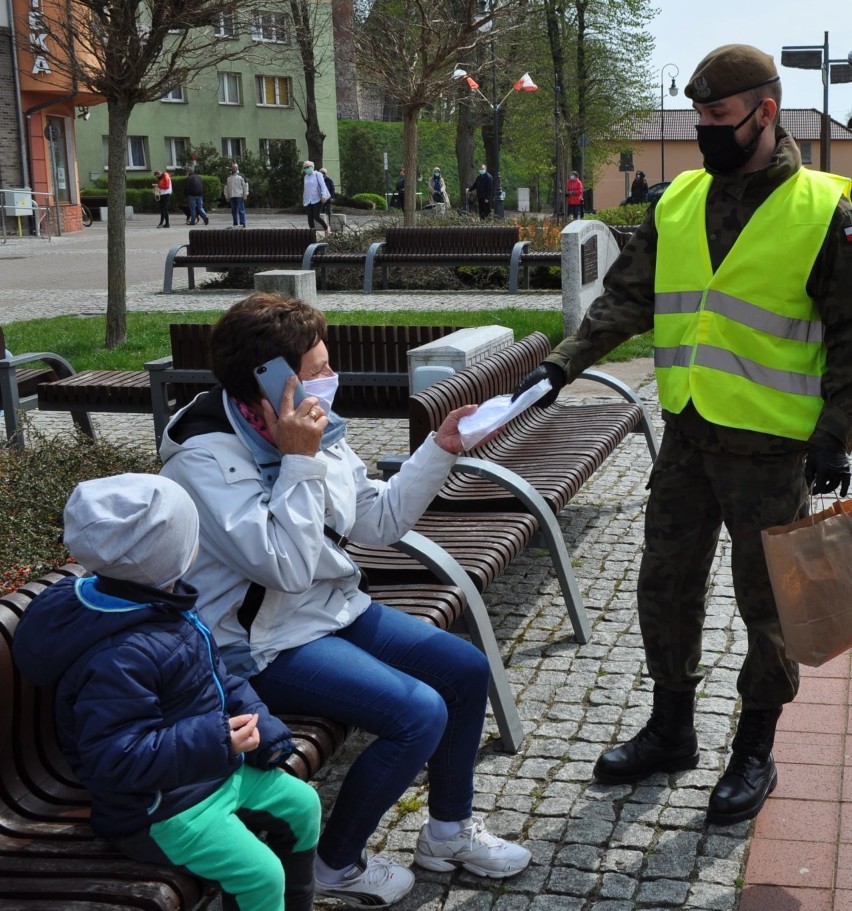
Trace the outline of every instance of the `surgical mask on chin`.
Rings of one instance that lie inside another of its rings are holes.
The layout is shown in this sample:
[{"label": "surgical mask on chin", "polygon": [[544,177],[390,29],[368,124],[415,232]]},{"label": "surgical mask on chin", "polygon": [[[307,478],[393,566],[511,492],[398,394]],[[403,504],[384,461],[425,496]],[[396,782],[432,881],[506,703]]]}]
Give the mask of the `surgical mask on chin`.
[{"label": "surgical mask on chin", "polygon": [[333,402],[339,383],[339,378],[336,373],[331,376],[325,376],[314,379],[301,381],[306,394],[316,397],[319,401],[320,405],[327,414],[332,411]]},{"label": "surgical mask on chin", "polygon": [[760,106],[760,101],[737,125],[696,125],[697,141],[703,156],[706,169],[717,174],[729,174],[743,167],[755,154],[763,129],[759,129],[750,141],[743,147],[737,142],[735,134],[755,113]]}]

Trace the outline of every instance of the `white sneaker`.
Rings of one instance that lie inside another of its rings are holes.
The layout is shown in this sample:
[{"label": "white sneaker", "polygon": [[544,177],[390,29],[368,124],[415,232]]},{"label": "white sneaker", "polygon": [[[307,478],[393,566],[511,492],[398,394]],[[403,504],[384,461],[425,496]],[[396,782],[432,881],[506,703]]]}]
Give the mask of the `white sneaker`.
[{"label": "white sneaker", "polygon": [[524,870],[530,863],[531,853],[521,846],[494,836],[485,829],[482,819],[474,816],[468,825],[456,835],[446,840],[435,839],[431,834],[427,822],[421,829],[413,860],[420,866],[433,871],[450,871],[460,867],[476,875],[499,879],[512,876]]},{"label": "white sneaker", "polygon": [[315,896],[320,897],[335,898],[349,905],[357,907],[382,908],[393,904],[405,896],[413,887],[415,879],[411,870],[380,855],[374,855],[368,859],[365,851],[360,861],[353,870],[339,882],[334,884],[326,884],[317,879],[315,883]]}]

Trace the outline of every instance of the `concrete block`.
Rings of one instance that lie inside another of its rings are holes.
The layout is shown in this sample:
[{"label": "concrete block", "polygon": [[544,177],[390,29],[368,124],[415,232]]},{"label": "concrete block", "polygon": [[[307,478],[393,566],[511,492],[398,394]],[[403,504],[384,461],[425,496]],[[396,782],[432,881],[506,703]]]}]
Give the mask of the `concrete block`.
[{"label": "concrete block", "polygon": [[450,367],[453,371],[458,371],[469,365],[477,363],[489,355],[512,344],[514,339],[512,330],[505,327],[493,325],[460,329],[442,338],[408,351],[408,360],[410,388],[415,389],[420,381],[415,379],[415,371],[426,366]]},{"label": "concrete block", "polygon": [[330,217],[330,224],[329,226],[333,232],[344,230],[347,226],[347,215],[345,214],[332,213]]},{"label": "concrete block", "polygon": [[[93,209],[90,209],[94,218],[103,222],[108,222],[108,207],[103,207],[97,207]],[[133,220],[135,217],[134,207],[130,206],[125,206],[125,220]]]},{"label": "concrete block", "polygon": [[282,296],[302,299],[311,306],[317,307],[316,274],[313,270],[269,270],[254,274],[254,287],[256,291],[272,292],[281,294]]}]

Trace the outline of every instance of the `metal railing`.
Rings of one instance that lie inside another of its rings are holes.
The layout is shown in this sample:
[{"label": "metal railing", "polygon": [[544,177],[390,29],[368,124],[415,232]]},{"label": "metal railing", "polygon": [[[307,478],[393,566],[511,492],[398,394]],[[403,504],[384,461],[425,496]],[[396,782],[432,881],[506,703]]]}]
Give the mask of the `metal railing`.
[{"label": "metal railing", "polygon": [[[27,188],[0,188],[0,242],[5,244],[10,237],[19,237],[25,234],[50,240],[54,233],[61,236],[61,226],[58,202],[52,193],[31,190]],[[30,219],[25,232],[23,219]]]}]

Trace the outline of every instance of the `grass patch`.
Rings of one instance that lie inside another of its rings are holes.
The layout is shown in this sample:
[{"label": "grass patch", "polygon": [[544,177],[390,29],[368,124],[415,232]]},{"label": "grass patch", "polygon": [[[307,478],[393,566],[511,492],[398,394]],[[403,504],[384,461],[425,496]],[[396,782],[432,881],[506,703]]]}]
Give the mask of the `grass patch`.
[{"label": "grass patch", "polygon": [[[65,316],[8,323],[4,327],[8,347],[15,354],[49,350],[64,357],[78,370],[142,370],[145,362],[170,355],[169,324],[174,322],[213,323],[222,314],[221,310],[166,313],[160,312],[128,313],[128,340],[113,351],[103,348],[105,333],[105,316]],[[461,328],[495,324],[512,328],[516,340],[540,330],[555,344],[563,338],[562,315],[559,311],[526,310],[518,308],[498,308],[490,310],[466,311],[329,311],[325,314],[330,323],[360,325],[449,325]],[[608,355],[603,361],[625,361],[652,355],[653,345],[651,332],[627,341]]]}]

